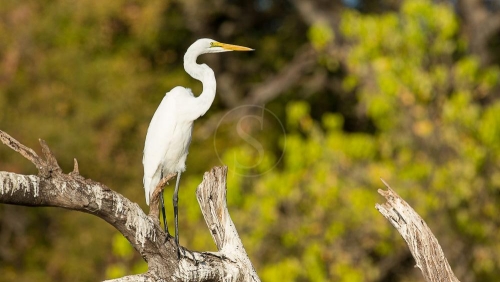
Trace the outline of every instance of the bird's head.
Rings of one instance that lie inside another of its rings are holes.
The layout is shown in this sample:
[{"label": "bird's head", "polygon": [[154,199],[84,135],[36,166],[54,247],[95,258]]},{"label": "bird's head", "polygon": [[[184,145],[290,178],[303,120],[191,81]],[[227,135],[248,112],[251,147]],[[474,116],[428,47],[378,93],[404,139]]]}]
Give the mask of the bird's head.
[{"label": "bird's head", "polygon": [[210,53],[215,53],[233,51],[253,51],[254,49],[242,46],[228,44],[215,41],[215,40],[204,38],[205,39],[200,39],[191,45],[189,49],[193,49],[194,50],[199,54]]}]

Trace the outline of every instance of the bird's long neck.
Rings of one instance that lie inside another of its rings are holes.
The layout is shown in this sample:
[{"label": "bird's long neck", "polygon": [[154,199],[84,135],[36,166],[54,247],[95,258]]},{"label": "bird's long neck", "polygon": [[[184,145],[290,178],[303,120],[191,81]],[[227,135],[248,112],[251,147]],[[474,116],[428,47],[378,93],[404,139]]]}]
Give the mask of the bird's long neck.
[{"label": "bird's long neck", "polygon": [[199,54],[193,53],[188,51],[184,57],[184,67],[187,73],[197,80],[201,81],[203,86],[203,90],[201,94],[196,98],[196,105],[194,108],[199,114],[197,117],[204,115],[207,112],[214,100],[216,91],[216,82],[214,73],[211,68],[204,64],[197,64],[196,60]]}]

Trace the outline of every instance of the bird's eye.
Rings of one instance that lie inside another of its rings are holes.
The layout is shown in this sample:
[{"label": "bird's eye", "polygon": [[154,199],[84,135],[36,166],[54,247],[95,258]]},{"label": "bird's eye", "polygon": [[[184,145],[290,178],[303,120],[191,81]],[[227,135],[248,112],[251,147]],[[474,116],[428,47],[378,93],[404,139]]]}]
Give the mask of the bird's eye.
[{"label": "bird's eye", "polygon": [[210,47],[215,47],[215,43],[214,42],[210,42]]}]

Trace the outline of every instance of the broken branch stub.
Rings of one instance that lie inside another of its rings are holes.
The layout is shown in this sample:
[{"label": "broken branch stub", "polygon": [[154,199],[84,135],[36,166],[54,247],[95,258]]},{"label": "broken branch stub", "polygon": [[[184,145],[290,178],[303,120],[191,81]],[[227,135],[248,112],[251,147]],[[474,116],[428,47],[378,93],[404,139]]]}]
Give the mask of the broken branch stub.
[{"label": "broken branch stub", "polygon": [[19,142],[11,136],[4,132],[5,131],[0,130],[0,141],[7,146],[13,150],[19,153],[24,157],[34,164],[39,171],[40,171],[44,168],[45,162],[38,156],[34,150],[25,146]]},{"label": "broken branch stub", "polygon": [[376,203],[376,208],[397,230],[406,242],[416,262],[416,266],[421,270],[426,281],[433,282],[444,281],[459,282],[452,270],[436,238],[425,222],[408,203],[403,200],[386,182],[382,180],[388,189],[387,191],[381,190],[377,191],[386,198],[387,202],[381,205]]},{"label": "broken branch stub", "polygon": [[196,193],[199,204],[211,235],[214,240],[219,251],[223,256],[235,262],[243,271],[240,272],[242,281],[252,281],[259,282],[260,280],[244,248],[235,226],[231,219],[227,208],[226,195],[226,190],[227,166],[222,167],[214,167],[211,171],[204,174],[203,182],[198,187]]}]

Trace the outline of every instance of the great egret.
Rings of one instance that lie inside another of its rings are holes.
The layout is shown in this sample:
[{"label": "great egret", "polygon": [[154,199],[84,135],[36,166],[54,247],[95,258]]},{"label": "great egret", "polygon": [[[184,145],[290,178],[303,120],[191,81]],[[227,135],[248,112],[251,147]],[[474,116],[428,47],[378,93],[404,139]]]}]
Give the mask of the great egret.
[{"label": "great egret", "polygon": [[[253,49],[246,47],[221,43],[211,39],[199,39],[190,46],[184,56],[184,68],[189,75],[203,83],[203,92],[196,98],[190,89],[178,86],[166,94],[155,113],[152,119],[147,132],[143,157],[144,175],[143,179],[146,201],[148,205],[155,189],[162,177],[177,173],[177,178],[173,198],[175,229],[175,240],[177,247],[178,256],[180,256],[179,249],[178,216],[178,190],[181,173],[185,171],[185,163],[191,139],[193,121],[206,113],[214,100],[216,89],[216,82],[213,70],[205,64],[197,64],[196,60],[199,55],[207,53],[214,53],[232,51],[252,51]],[[163,222],[166,234],[167,230],[163,197],[163,190],[159,194],[162,207]]]}]

